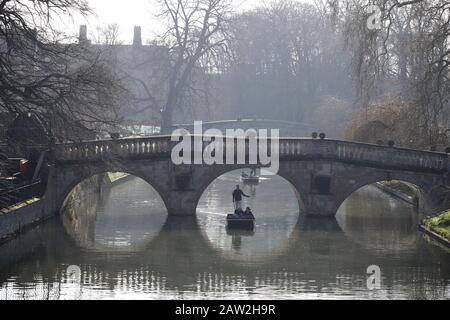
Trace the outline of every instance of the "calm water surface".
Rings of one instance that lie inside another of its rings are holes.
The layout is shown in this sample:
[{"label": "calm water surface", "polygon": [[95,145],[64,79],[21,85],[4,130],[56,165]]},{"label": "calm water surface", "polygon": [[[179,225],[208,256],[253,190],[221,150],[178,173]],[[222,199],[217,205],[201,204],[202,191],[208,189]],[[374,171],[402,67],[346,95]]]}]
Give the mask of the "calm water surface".
[{"label": "calm water surface", "polygon": [[[88,192],[70,200],[61,217],[47,222],[0,247],[0,299],[222,299],[326,299],[345,298],[368,299],[450,299],[450,251],[431,242],[417,231],[418,215],[414,208],[391,198],[372,186],[366,187],[353,195],[341,206],[336,219],[311,219],[300,215],[295,195],[286,181],[278,177],[265,178],[256,188],[245,187],[244,191],[253,197],[245,203],[252,208],[257,218],[255,232],[232,232],[226,230],[224,221],[226,214],[232,211],[231,194],[240,174],[235,172],[218,178],[203,195],[195,218],[168,218],[162,201],[152,188],[142,180],[134,178],[99,193]],[[381,268],[381,289],[374,291],[367,290],[367,267],[374,264]]]}]

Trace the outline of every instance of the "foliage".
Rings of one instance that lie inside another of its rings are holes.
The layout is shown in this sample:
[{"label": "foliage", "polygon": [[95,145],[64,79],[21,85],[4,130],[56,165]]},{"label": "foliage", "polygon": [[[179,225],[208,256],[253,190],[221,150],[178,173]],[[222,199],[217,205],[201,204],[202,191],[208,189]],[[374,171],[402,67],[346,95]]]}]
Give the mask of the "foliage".
[{"label": "foliage", "polygon": [[429,219],[425,221],[425,225],[432,230],[450,240],[450,211],[448,211],[436,217],[432,218]]},{"label": "foliage", "polygon": [[[352,73],[357,85],[361,108],[370,108],[374,98],[390,93],[400,98],[402,104],[408,104],[407,115],[414,127],[414,137],[419,140],[418,145],[432,146],[440,143],[442,130],[449,127],[450,71],[450,42],[450,2],[443,0],[417,0],[409,1],[387,0],[365,1],[359,0],[339,2],[335,0],[334,4],[339,7],[339,21],[346,40],[348,51],[352,56]],[[368,5],[377,4],[381,10],[380,28],[368,28],[367,23],[370,18]],[[408,135],[401,139],[410,139]]]}]

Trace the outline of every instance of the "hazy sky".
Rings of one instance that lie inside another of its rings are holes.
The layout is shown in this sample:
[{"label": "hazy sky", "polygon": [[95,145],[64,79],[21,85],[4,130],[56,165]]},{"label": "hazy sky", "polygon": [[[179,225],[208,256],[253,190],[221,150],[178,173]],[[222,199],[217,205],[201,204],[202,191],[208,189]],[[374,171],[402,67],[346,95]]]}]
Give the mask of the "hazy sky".
[{"label": "hazy sky", "polygon": [[[142,28],[142,37],[144,42],[155,37],[155,35],[161,32],[161,25],[156,16],[158,12],[157,0],[88,0],[97,15],[88,19],[80,17],[74,17],[72,21],[64,23],[64,28],[70,33],[74,35],[78,35],[79,24],[87,24],[89,33],[95,32],[97,27],[109,24],[116,23],[120,25],[120,39],[126,43],[130,43],[132,40],[134,26],[140,25]],[[265,0],[233,0],[234,5],[238,11],[248,9],[254,7],[259,4],[262,5]],[[315,0],[295,0],[306,3],[313,3]]]}]

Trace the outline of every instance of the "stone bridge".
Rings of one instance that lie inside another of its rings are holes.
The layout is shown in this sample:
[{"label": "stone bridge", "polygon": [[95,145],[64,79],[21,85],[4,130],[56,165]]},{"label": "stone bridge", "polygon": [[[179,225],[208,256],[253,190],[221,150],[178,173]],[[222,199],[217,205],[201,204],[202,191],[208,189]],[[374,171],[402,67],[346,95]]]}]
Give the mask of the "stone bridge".
[{"label": "stone bridge", "polygon": [[[296,138],[279,138],[280,167],[278,174],[290,183],[297,196],[300,210],[308,215],[317,216],[334,216],[344,200],[361,187],[381,181],[397,180],[405,182],[415,187],[420,192],[419,200],[420,208],[427,213],[431,214],[445,208],[447,188],[450,184],[448,154],[441,153],[357,143],[345,141]],[[76,185],[93,175],[109,172],[125,172],[146,180],[159,194],[166,205],[169,215],[194,215],[199,201],[206,188],[218,177],[233,170],[252,167],[265,167],[261,165],[204,165],[174,165],[171,159],[172,149],[178,142],[172,142],[170,136],[157,136],[144,138],[86,142],[57,145],[53,153],[53,164],[50,171],[47,193],[47,206],[56,212],[61,208],[67,196]],[[234,186],[230,184],[230,196]],[[209,144],[203,142],[203,149]],[[248,139],[246,150],[248,158]]]}]

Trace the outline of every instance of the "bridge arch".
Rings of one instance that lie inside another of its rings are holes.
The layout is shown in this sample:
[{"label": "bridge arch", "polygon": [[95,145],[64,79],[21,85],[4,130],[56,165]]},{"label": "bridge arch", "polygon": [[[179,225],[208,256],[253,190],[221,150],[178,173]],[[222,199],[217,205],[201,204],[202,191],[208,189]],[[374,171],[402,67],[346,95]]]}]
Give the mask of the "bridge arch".
[{"label": "bridge arch", "polygon": [[434,188],[431,182],[419,176],[416,177],[410,173],[406,174],[399,172],[382,173],[378,172],[377,173],[367,174],[359,176],[349,188],[342,188],[343,192],[336,195],[335,202],[335,206],[336,214],[342,205],[351,195],[365,187],[379,182],[392,181],[398,181],[404,183],[416,191],[417,195],[418,195],[419,205],[422,208],[432,205],[432,200],[430,196],[430,191]]},{"label": "bridge arch", "polygon": [[[196,211],[200,201],[205,192],[213,183],[216,180],[222,176],[233,171],[249,169],[252,167],[259,169],[264,169],[264,166],[252,166],[248,165],[219,166],[215,166],[205,172],[202,173],[202,178],[197,190],[194,201],[194,207]],[[304,207],[304,201],[302,197],[302,192],[297,188],[295,183],[290,174],[284,173],[280,170],[276,175],[276,176],[280,177],[290,185],[297,200],[299,212],[303,211]],[[236,187],[234,183],[231,187],[232,188]],[[230,197],[231,195],[231,190],[230,191]]]},{"label": "bridge arch", "polygon": [[137,172],[133,170],[122,168],[118,169],[106,168],[99,167],[97,168],[91,168],[88,170],[80,170],[80,172],[70,173],[71,177],[66,178],[59,182],[57,193],[58,193],[57,199],[57,203],[56,207],[59,215],[61,210],[64,206],[69,196],[74,189],[84,181],[85,181],[96,176],[105,174],[109,172],[118,172],[127,174],[141,179],[154,189],[159,196],[163,202],[167,211],[169,207],[168,204],[170,203],[167,194],[155,180],[147,175]]}]

